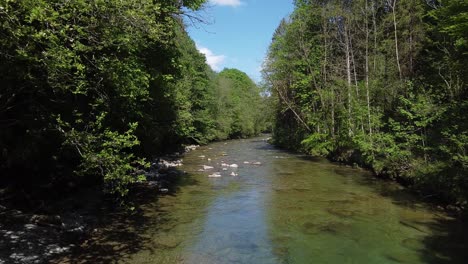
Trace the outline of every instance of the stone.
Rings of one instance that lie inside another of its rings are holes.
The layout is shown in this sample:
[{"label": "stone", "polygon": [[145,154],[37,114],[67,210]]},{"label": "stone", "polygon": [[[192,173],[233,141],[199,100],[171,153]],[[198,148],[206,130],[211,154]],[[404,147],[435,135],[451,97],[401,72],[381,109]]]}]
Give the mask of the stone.
[{"label": "stone", "polygon": [[169,191],[170,190],[166,188],[162,188],[158,190],[162,193],[168,193]]},{"label": "stone", "polygon": [[213,178],[217,178],[221,177],[221,174],[218,172],[216,172],[210,175],[208,175],[208,177]]},{"label": "stone", "polygon": [[147,185],[151,187],[155,187],[158,186],[158,182],[156,181],[147,181]]},{"label": "stone", "polygon": [[184,152],[189,152],[194,150],[198,148],[200,146],[198,145],[187,145],[189,146],[185,146],[184,150],[186,151]]},{"label": "stone", "polygon": [[32,230],[37,228],[38,226],[34,224],[25,224],[24,227],[28,230]]},{"label": "stone", "polygon": [[60,216],[56,215],[55,216],[43,215],[33,215],[30,220],[30,222],[39,225],[46,226],[57,225],[61,226],[62,224],[62,222]]}]

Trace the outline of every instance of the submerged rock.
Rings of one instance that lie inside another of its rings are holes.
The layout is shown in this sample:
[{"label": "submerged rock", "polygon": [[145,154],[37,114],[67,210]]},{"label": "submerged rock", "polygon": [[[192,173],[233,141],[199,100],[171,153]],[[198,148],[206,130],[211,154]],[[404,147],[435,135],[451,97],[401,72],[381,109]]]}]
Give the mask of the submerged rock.
[{"label": "submerged rock", "polygon": [[327,222],[306,222],[302,225],[302,229],[305,234],[309,234],[327,233],[337,235],[335,234],[343,233],[349,230],[349,225],[345,223],[341,222],[333,221],[329,221]]},{"label": "submerged rock", "polygon": [[354,216],[355,214],[354,212],[348,209],[338,208],[334,207],[336,208],[331,207],[333,208],[328,208],[327,211],[331,214],[339,217],[346,218]]},{"label": "submerged rock", "polygon": [[205,165],[201,165],[203,166],[203,170],[209,170],[214,168],[215,167]]}]

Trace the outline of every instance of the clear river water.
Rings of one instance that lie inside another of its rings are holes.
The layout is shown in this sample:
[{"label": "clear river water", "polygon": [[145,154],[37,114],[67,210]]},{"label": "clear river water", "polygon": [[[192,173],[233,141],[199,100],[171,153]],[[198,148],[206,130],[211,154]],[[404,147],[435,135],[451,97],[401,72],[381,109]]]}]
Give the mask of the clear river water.
[{"label": "clear river water", "polygon": [[[214,143],[185,154],[182,169],[187,172],[168,195],[161,196],[143,206],[145,220],[131,226],[125,224],[120,227],[131,229],[127,235],[134,231],[135,243],[130,243],[116,261],[124,263],[345,263],[468,263],[468,231],[462,223],[427,204],[397,184],[375,178],[366,171],[335,164],[323,159],[317,159],[276,149],[265,141],[265,137]],[[218,171],[222,176],[214,179],[207,176]],[[237,164],[238,168],[222,166],[223,163]],[[203,165],[215,167],[202,172]],[[238,176],[231,176],[233,171]]]}]

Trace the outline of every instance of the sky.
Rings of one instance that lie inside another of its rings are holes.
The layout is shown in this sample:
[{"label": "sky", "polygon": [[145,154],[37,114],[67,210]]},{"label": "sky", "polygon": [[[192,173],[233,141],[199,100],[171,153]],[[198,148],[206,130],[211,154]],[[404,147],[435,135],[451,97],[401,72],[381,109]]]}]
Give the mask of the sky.
[{"label": "sky", "polygon": [[213,70],[220,71],[224,68],[236,68],[248,74],[256,82],[262,81],[260,72],[262,63],[266,55],[273,33],[279,24],[281,19],[289,15],[293,10],[293,0],[210,0],[202,11],[198,11],[197,15],[209,23],[188,23],[188,30],[189,34],[195,42],[199,51],[207,56],[207,62]]}]

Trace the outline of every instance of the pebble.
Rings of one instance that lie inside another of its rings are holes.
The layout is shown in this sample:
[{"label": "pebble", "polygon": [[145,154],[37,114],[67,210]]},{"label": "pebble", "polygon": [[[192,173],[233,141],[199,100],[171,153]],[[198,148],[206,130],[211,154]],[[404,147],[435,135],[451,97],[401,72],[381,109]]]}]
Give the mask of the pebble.
[{"label": "pebble", "polygon": [[230,165],[229,166],[229,167],[236,168],[238,168],[238,165],[236,164],[232,164]]}]

